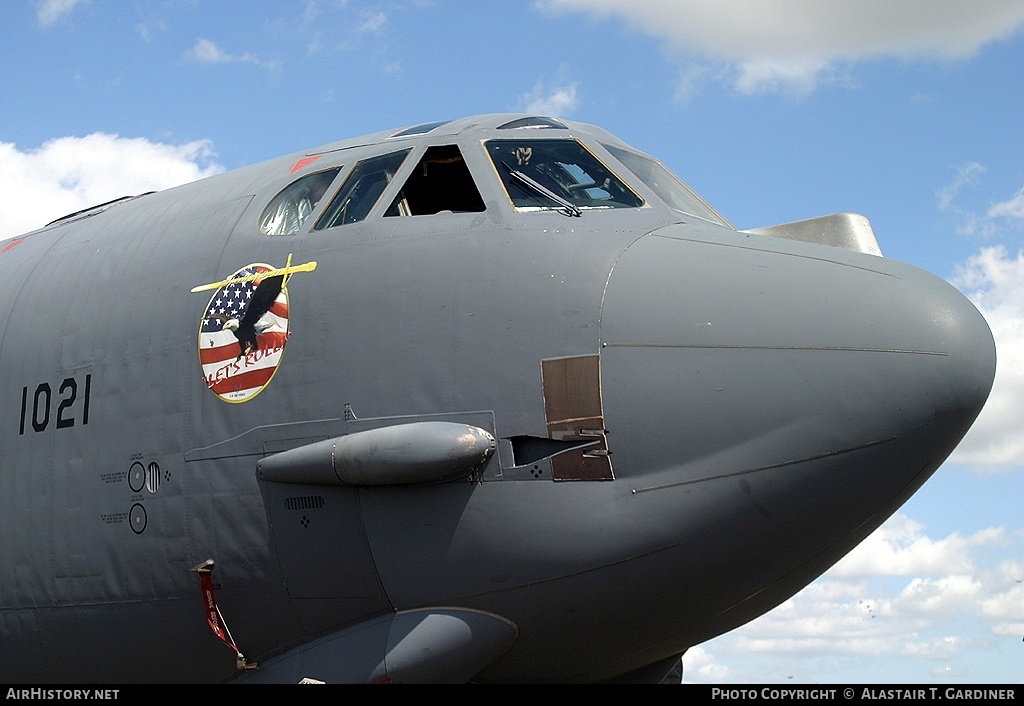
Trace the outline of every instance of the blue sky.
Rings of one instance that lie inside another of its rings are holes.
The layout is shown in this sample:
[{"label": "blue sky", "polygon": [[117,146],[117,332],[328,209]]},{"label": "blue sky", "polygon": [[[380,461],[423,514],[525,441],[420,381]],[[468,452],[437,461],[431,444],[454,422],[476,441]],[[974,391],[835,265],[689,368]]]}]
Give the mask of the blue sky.
[{"label": "blue sky", "polygon": [[596,123],[662,160],[741,229],[770,225],[841,211],[861,212],[871,220],[883,252],[952,280],[980,306],[998,339],[999,369],[990,403],[960,449],[897,515],[819,581],[769,615],[687,653],[687,682],[1021,682],[1024,677],[1024,89],[1024,0],[780,0],[770,3],[742,0],[514,0],[500,3],[475,0],[7,0],[2,7],[5,39],[0,45],[0,238],[18,234],[66,213],[126,194],[168,186],[342,138],[411,124],[486,112],[529,111]]}]

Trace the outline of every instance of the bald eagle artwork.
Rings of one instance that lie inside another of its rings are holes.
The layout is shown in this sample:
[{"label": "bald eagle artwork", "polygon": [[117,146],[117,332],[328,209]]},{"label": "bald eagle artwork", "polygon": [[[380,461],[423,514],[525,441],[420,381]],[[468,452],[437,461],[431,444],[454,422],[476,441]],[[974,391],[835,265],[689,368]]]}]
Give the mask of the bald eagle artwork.
[{"label": "bald eagle artwork", "polygon": [[220,314],[211,314],[208,318],[224,321],[223,330],[231,331],[238,340],[239,352],[236,360],[254,351],[259,349],[258,336],[273,324],[269,321],[263,321],[263,317],[268,313],[281,292],[284,282],[285,275],[278,275],[253,281],[255,288],[241,317],[230,317]]}]

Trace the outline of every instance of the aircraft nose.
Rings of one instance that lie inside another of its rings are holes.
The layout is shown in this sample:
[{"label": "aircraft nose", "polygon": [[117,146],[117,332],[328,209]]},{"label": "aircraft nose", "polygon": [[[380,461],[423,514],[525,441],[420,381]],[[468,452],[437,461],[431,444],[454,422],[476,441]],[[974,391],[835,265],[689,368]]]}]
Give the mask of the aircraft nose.
[{"label": "aircraft nose", "polygon": [[946,281],[911,266],[878,257],[741,233],[701,238],[677,225],[643,236],[623,253],[609,280],[602,315],[601,372],[606,424],[616,478],[632,483],[634,493],[660,495],[697,490],[707,504],[692,506],[688,526],[701,522],[714,531],[716,507],[747,507],[731,514],[748,532],[762,532],[766,544],[814,532],[815,540],[800,540],[806,556],[883,520],[937,468],[965,434],[988,397],[995,371],[995,347],[989,328],[977,309]]}]

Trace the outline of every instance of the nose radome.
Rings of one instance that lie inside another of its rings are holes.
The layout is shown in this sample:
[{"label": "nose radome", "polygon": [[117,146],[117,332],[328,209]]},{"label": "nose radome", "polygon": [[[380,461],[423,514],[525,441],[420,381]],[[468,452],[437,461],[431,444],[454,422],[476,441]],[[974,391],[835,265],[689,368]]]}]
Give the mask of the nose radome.
[{"label": "nose radome", "polygon": [[[602,382],[607,427],[617,478],[646,475],[648,485],[688,483],[741,475],[751,482],[788,477],[778,470],[830,464],[832,476],[815,478],[823,497],[856,494],[854,513],[862,519],[917,487],[945,459],[966,432],[986,400],[995,372],[995,347],[988,325],[972,304],[948,283],[922,270],[897,262],[825,247],[740,234],[698,238],[677,226],[642,237],[622,254],[609,281],[602,313]],[[780,508],[777,522],[800,521]]]},{"label": "nose radome", "polygon": [[[995,348],[983,317],[960,293],[937,277],[902,263],[818,245],[678,226],[641,237],[620,256],[609,279],[602,308],[600,373],[605,429],[615,477],[647,543],[642,549],[660,548],[658,586],[672,589],[648,594],[645,606],[683,644],[697,644],[765,613],[811,582],[876,528],[932,474],[964,435],[985,402],[994,377]],[[700,625],[686,619],[692,615],[705,616]]]},{"label": "nose radome", "polygon": [[931,274],[906,265],[893,270],[899,272],[906,290],[900,316],[908,319],[907,331],[903,334],[909,342],[933,349],[937,359],[929,371],[921,370],[921,378],[913,378],[908,391],[908,420],[918,419],[924,426],[920,432],[922,442],[932,444],[943,460],[958,444],[984,406],[992,387],[996,366],[996,348],[990,328],[984,318],[971,302],[950,284]]}]

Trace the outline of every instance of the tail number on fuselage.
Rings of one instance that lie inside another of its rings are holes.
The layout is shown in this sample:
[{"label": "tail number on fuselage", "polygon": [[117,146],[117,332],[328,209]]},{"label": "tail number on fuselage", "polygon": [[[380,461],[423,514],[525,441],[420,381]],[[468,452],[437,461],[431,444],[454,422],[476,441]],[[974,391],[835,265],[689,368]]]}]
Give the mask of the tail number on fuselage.
[{"label": "tail number on fuselage", "polygon": [[[86,374],[84,382],[81,386],[76,378],[70,377],[63,380],[57,390],[57,404],[55,412],[55,429],[73,428],[78,420],[85,426],[89,423],[89,408],[91,392],[91,374]],[[44,382],[38,385],[31,397],[31,412],[29,400],[29,387],[23,387],[22,394],[19,434],[24,435],[29,424],[36,433],[45,431],[50,425],[52,408],[55,396],[49,383]]]}]

